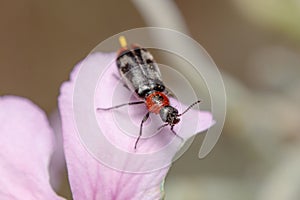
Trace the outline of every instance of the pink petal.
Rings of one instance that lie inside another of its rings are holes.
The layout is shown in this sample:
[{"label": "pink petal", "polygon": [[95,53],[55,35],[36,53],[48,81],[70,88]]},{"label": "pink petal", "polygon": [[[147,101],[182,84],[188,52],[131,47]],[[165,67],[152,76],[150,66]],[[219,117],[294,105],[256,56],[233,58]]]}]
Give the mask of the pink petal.
[{"label": "pink petal", "polygon": [[53,132],[49,126],[47,118],[43,111],[42,111],[30,101],[20,97],[10,96],[0,97],[0,119],[1,123],[0,130],[0,144],[1,148],[0,153],[0,199],[28,199],[32,200],[49,199],[63,199],[55,194],[49,183],[49,177],[48,168],[50,157],[53,151],[54,146],[53,141]]},{"label": "pink petal", "polygon": [[[94,53],[77,65],[72,73],[70,82],[64,83],[61,89],[61,94],[59,100],[59,106],[62,118],[64,146],[71,188],[74,199],[161,199],[163,194],[162,189],[163,181],[171,164],[172,159],[181,145],[181,140],[173,135],[166,127],[153,137],[146,139],[141,139],[137,151],[133,149],[140,122],[146,112],[144,105],[132,106],[122,109],[114,111],[96,111],[96,107],[108,107],[116,103],[112,98],[125,102],[133,98],[128,90],[124,88],[117,78],[118,74],[115,64],[116,54]],[[210,127],[213,123],[211,113],[192,110],[186,114],[182,120],[187,121],[175,129],[181,137],[186,139]],[[157,124],[156,116],[151,116],[151,122],[145,124],[145,135],[151,132],[152,127],[157,128],[161,123]],[[187,107],[172,99],[173,104],[182,109]],[[122,88],[119,92],[114,92],[119,84]],[[120,130],[120,126],[128,130]],[[129,136],[123,133],[129,131]]]},{"label": "pink petal", "polygon": [[66,169],[65,154],[64,156],[63,145],[62,132],[60,114],[58,110],[54,110],[49,117],[49,122],[54,132],[55,138],[56,147],[52,155],[49,167],[50,178],[51,176],[50,182],[53,188],[57,191],[62,187],[62,184],[64,184],[64,180],[67,179],[66,174],[67,174]]}]

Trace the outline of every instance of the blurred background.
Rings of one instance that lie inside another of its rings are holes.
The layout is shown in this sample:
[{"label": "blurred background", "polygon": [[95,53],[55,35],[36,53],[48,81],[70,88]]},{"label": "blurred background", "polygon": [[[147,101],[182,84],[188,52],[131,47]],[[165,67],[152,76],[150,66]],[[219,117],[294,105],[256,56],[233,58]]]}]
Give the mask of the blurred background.
[{"label": "blurred background", "polygon": [[[125,1],[112,0],[108,1],[92,0],[84,1],[74,0],[48,1],[28,0],[26,1],[1,1],[0,13],[0,95],[10,94],[27,97],[44,109],[50,115],[57,107],[57,99],[61,83],[67,80],[74,65],[85,57],[98,43],[115,34],[129,29],[146,26],[165,26],[187,32],[207,50],[221,71],[225,84],[227,95],[227,115],[224,129],[220,139],[213,151],[203,160],[198,159],[198,147],[204,135],[198,136],[191,148],[173,165],[166,181],[166,200],[186,199],[191,200],[272,200],[300,200],[300,148],[299,144],[300,118],[300,0],[267,0],[263,1],[253,0],[206,1],[200,0],[183,0],[167,1],[170,7],[164,10],[161,22],[156,20],[159,5],[163,0],[153,0],[152,3],[158,7],[149,7],[149,14],[140,7],[147,0]],[[64,179],[64,183],[57,192],[71,199],[67,183]],[[168,16],[175,16],[164,24],[164,18],[168,19]]]}]

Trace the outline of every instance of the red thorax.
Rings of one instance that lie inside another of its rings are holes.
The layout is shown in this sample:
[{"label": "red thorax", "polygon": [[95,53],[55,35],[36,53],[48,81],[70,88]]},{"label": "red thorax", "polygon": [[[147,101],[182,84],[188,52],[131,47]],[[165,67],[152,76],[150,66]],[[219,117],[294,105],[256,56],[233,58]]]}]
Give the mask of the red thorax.
[{"label": "red thorax", "polygon": [[161,92],[154,92],[150,94],[146,97],[146,105],[148,110],[153,113],[158,114],[163,107],[168,106],[170,105],[168,97],[163,93]]}]

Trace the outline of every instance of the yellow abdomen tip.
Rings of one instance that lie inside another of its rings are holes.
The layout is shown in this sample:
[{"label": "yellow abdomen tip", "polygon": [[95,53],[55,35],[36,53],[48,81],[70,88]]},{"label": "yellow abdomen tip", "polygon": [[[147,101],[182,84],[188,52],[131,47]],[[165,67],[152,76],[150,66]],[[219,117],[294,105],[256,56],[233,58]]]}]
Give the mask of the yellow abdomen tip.
[{"label": "yellow abdomen tip", "polygon": [[124,36],[120,36],[119,38],[119,42],[122,48],[128,47],[127,46],[127,42],[125,37]]}]

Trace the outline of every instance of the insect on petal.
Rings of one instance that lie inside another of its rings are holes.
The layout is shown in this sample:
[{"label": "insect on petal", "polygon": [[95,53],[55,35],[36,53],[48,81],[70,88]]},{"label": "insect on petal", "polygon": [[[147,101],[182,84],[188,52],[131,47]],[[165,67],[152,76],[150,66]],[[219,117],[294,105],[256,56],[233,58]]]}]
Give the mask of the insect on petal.
[{"label": "insect on petal", "polygon": [[[95,53],[90,55],[82,62],[75,67],[71,75],[70,80],[62,85],[59,100],[59,106],[62,119],[64,146],[71,188],[74,199],[161,199],[163,195],[162,185],[165,177],[169,169],[170,164],[148,173],[129,173],[125,171],[115,169],[107,164],[100,161],[95,158],[84,143],[78,131],[78,125],[74,115],[74,90],[83,62],[85,66],[97,67],[106,66],[109,61],[114,61],[117,58],[115,53],[108,54],[100,53]],[[136,137],[131,135],[126,135],[123,130],[119,128],[117,123],[128,118],[118,111],[105,111],[97,112],[95,108],[100,107],[112,106],[114,93],[120,82],[116,77],[118,74],[115,63],[112,62],[102,75],[102,79],[97,83],[99,87],[96,87],[94,101],[95,105],[91,105],[95,109],[96,121],[108,140],[120,149],[126,152],[130,152],[134,154],[134,145]],[[196,115],[204,118],[199,122],[195,129],[195,133],[184,132],[184,138],[187,138],[210,127],[213,123],[211,114],[191,110],[190,115],[186,116],[191,120]],[[124,122],[127,126],[139,127],[140,122],[147,111],[144,104],[127,107],[131,123]],[[143,168],[148,162],[132,162],[129,157],[125,157],[120,154],[112,154],[108,149],[99,147],[102,151],[101,153],[111,160],[118,161],[121,165],[125,167],[132,164],[139,168]],[[162,143],[158,142],[160,137],[158,133],[154,139],[143,141],[139,144],[138,151],[155,151]],[[122,91],[116,95],[126,96],[125,99],[135,99],[126,88],[121,85]],[[80,95],[76,98],[83,98],[87,95],[88,91],[82,89]],[[89,121],[93,120],[92,116],[85,115],[80,119]],[[167,129],[162,131],[169,132],[163,135],[171,138],[175,137]],[[176,149],[167,155],[170,162],[176,151]],[[97,134],[95,134],[95,138],[87,138],[91,141],[97,142]],[[81,107],[89,107],[90,100]],[[161,154],[160,160],[165,158],[166,154]],[[84,79],[87,84],[92,80]],[[121,117],[121,120],[115,119],[116,116]],[[90,127],[85,130],[89,132]],[[134,132],[139,131],[138,127]],[[155,122],[155,119],[150,120]],[[149,125],[145,124],[146,128]],[[97,133],[96,129],[93,132]]]}]

